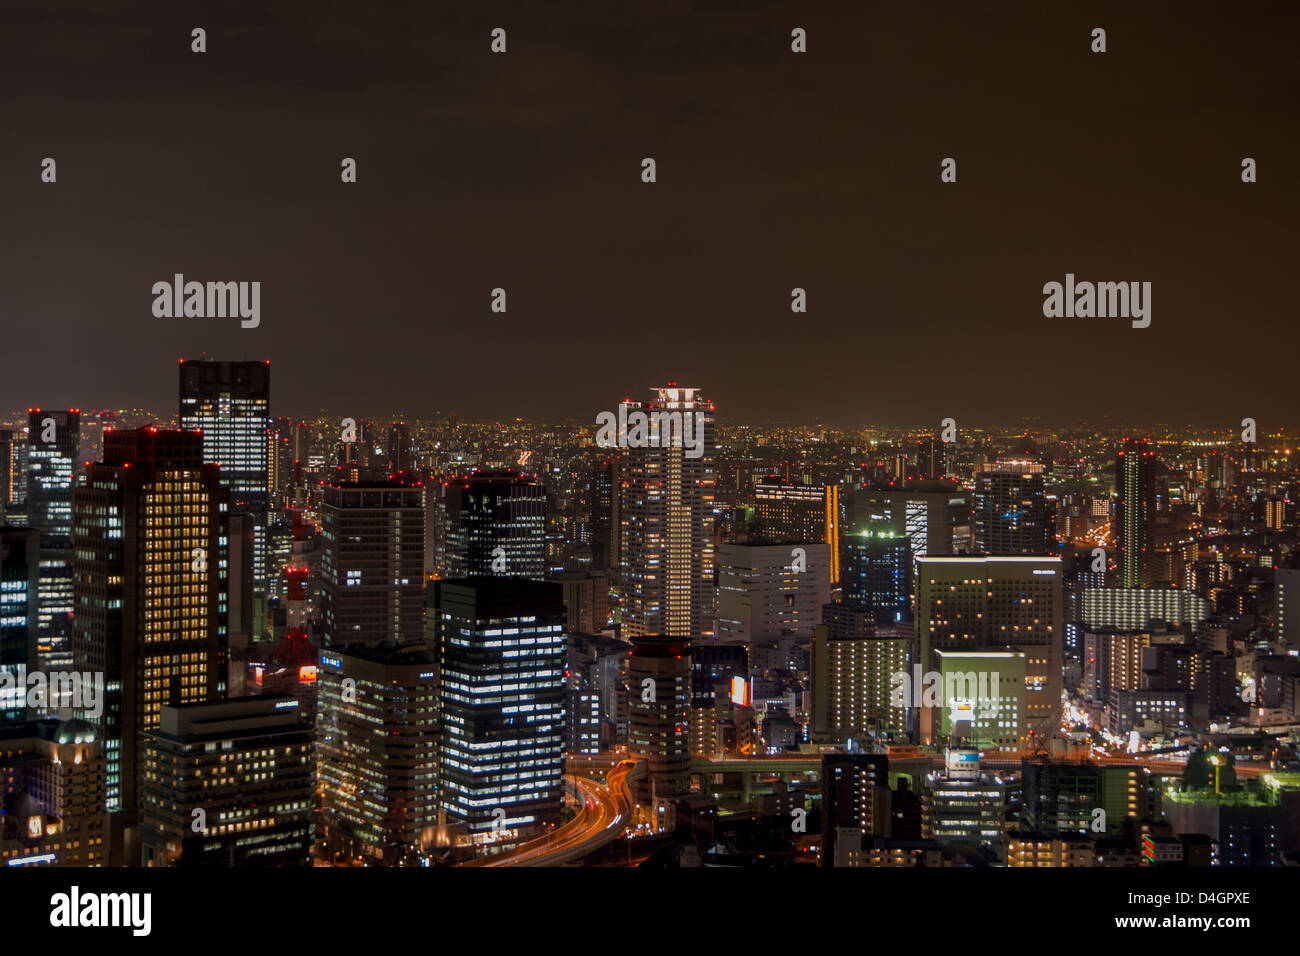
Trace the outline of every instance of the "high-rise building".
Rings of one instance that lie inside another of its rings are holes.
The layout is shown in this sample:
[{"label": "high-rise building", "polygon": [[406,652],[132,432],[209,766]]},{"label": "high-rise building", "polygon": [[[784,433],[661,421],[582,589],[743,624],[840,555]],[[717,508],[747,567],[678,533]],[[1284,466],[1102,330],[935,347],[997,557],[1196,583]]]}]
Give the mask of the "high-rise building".
[{"label": "high-rise building", "polygon": [[389,474],[394,475],[411,472],[414,465],[414,449],[411,441],[409,426],[405,421],[394,421],[390,424],[386,449],[388,457],[388,468]]},{"label": "high-rise building", "polygon": [[0,429],[0,523],[11,523],[9,516],[25,508],[27,475],[27,439],[21,430]]},{"label": "high-rise building", "polygon": [[1044,466],[1036,462],[1017,460],[1007,460],[985,465],[976,476],[976,486],[973,498],[974,548],[976,553],[988,555],[1049,555],[1055,550],[1053,519],[1046,498],[1044,486]]},{"label": "high-rise building", "polygon": [[43,666],[54,669],[71,664],[70,648],[73,602],[72,503],[78,468],[80,410],[53,410],[29,409],[27,488],[27,515],[30,525],[40,531],[41,563],[38,605],[39,655]]},{"label": "high-rise building", "polygon": [[879,530],[882,524],[894,533],[909,537],[912,558],[969,553],[971,546],[971,494],[954,481],[938,479],[934,480],[896,482],[859,489],[842,497],[844,514],[841,536],[868,528]]},{"label": "high-rise building", "polygon": [[422,641],[424,605],[425,488],[397,482],[334,482],[320,489],[323,550],[321,562],[321,611],[325,646],[390,643],[402,645]]},{"label": "high-rise building", "polygon": [[72,650],[77,670],[104,673],[105,697],[97,723],[107,756],[107,809],[134,813],[137,807],[139,745],[144,733],[159,727],[162,706],[215,700],[225,695],[228,669],[226,542],[228,492],[220,483],[217,465],[204,464],[201,437],[194,432],[150,428],[105,432],[104,461],[90,465],[85,486],[77,489],[74,511],[76,602]]},{"label": "high-rise building", "polygon": [[647,761],[648,771],[641,795],[653,806],[689,791],[689,709],[692,693],[690,642],[686,639],[648,635],[635,638],[628,662],[629,752]]},{"label": "high-rise building", "polygon": [[990,750],[1017,751],[1021,749],[1024,729],[1026,686],[1026,653],[1014,650],[992,651],[936,650],[939,699],[937,706],[940,720],[934,722],[939,737],[949,745]]},{"label": "high-rise building", "polygon": [[1209,602],[1195,591],[1165,587],[1152,588],[1136,587],[1125,589],[1098,587],[1085,587],[1082,591],[1082,622],[1085,628],[1115,628],[1125,630],[1149,629],[1156,621],[1173,625],[1188,625],[1195,629],[1208,619],[1212,610]]},{"label": "high-rise building", "polygon": [[[715,574],[714,515],[715,462],[714,404],[701,397],[700,389],[670,384],[655,390],[655,398],[645,402],[624,402],[628,418],[638,413],[648,416],[644,436],[626,431],[618,438],[627,443],[621,506],[622,625],[625,636],[633,638],[656,634],[680,635],[687,639],[713,633]],[[688,448],[685,435],[695,435],[696,444]]]},{"label": "high-rise building", "polygon": [[1151,583],[1150,561],[1156,508],[1155,477],[1156,457],[1150,443],[1144,440],[1125,439],[1117,454],[1116,479],[1116,502],[1114,538],[1118,551],[1122,587],[1144,587]]},{"label": "high-rise building", "polygon": [[1025,652],[1025,686],[1023,719],[1026,734],[1047,738],[1055,731],[1060,708],[1063,679],[1062,609],[1063,605],[1062,561],[1058,558],[1018,556],[1012,557],[926,557],[918,562],[916,629],[923,669],[938,669],[932,652],[1013,650]]},{"label": "high-rise building", "polygon": [[593,470],[591,479],[592,537],[591,543],[594,569],[618,571],[620,565],[621,523],[620,511],[622,480],[622,462],[619,456],[611,456],[600,461]]},{"label": "high-rise building", "polygon": [[807,485],[788,481],[777,476],[769,476],[754,486],[754,540],[760,543],[777,544],[807,542],[820,542],[830,545],[831,566],[830,571],[832,585],[838,584],[840,576],[840,504],[839,485]]},{"label": "high-rise building", "polygon": [[855,753],[827,753],[822,756],[821,777],[821,821],[822,831],[820,866],[847,865],[849,853],[862,851],[862,837],[884,836],[888,826],[890,806],[890,793],[888,779],[888,757],[883,754]]},{"label": "high-rise building", "polygon": [[265,696],[162,707],[158,727],[145,735],[141,791],[141,838],[143,866],[310,866],[315,789],[315,729],[300,712],[298,699],[286,696]]},{"label": "high-rise building", "polygon": [[[39,532],[29,528],[0,528],[0,669],[16,676],[23,669],[37,667],[39,563]],[[0,691],[0,723],[20,721],[37,715],[27,713],[25,679],[21,684],[15,680],[13,690]]]},{"label": "high-rise building", "polygon": [[810,542],[793,546],[785,544],[722,544],[718,551],[718,617],[717,640],[742,643],[751,648],[755,645],[789,645],[809,639],[820,618],[822,606],[830,601],[830,548],[826,544]]},{"label": "high-rise building", "polygon": [[319,842],[327,859],[390,866],[419,864],[434,844],[437,821],[437,758],[438,754],[437,663],[424,644],[403,647],[358,645],[324,650],[320,658],[317,736],[317,772],[321,806]]},{"label": "high-rise building", "polygon": [[893,530],[885,523],[873,523],[840,537],[842,598],[845,604],[857,604],[899,621],[910,617],[910,597],[912,577],[911,540],[907,535]]},{"label": "high-rise building", "polygon": [[449,822],[465,824],[471,843],[489,842],[495,830],[528,831],[559,822],[562,807],[567,649],[561,588],[558,584],[501,578],[434,581],[431,613],[440,674],[441,763],[439,800]]},{"label": "high-rise building", "polygon": [[485,576],[513,577],[543,580],[546,569],[545,533],[546,529],[546,497],[544,485],[535,478],[513,471],[476,471],[468,475],[453,479],[444,486],[447,578],[463,578]]},{"label": "high-rise building", "polygon": [[[202,434],[204,463],[219,465],[222,484],[230,491],[230,514],[247,520],[238,523],[241,534],[232,537],[232,574],[239,573],[231,582],[238,617],[232,615],[231,627],[240,645],[262,635],[268,591],[267,534],[271,489],[269,461],[270,437],[270,367],[267,361],[231,361],[181,360],[179,367],[179,426],[186,430],[197,430]],[[248,600],[238,599],[245,584]]]},{"label": "high-rise building", "polygon": [[911,704],[895,693],[895,674],[911,676],[912,638],[909,627],[883,626],[878,631],[875,622],[876,612],[856,604],[827,604],[823,609],[824,625],[816,630],[811,647],[812,732],[816,740],[843,743],[846,739],[908,733]]}]

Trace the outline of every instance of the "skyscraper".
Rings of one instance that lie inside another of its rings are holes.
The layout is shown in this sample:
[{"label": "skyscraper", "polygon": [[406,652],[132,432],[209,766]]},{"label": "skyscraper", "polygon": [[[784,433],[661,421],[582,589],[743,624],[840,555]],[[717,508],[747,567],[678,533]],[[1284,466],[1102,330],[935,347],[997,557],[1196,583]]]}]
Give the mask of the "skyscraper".
[{"label": "skyscraper", "polygon": [[[1041,738],[1055,732],[1063,684],[1063,597],[1062,564],[1060,558],[1016,556],[1012,557],[922,557],[917,567],[916,631],[924,670],[939,670],[934,652],[1024,651],[1024,726]],[[937,732],[937,724],[930,724],[929,733]]]},{"label": "skyscraper", "polygon": [[[650,422],[642,436],[625,429],[618,438],[627,443],[621,508],[622,623],[625,635],[632,638],[654,634],[670,634],[690,638],[712,633],[714,612],[714,515],[715,459],[714,405],[702,397],[698,388],[669,385],[654,390],[656,397],[646,402],[624,402],[629,417],[640,411]],[[694,448],[685,448],[683,427],[691,414],[701,444]]]},{"label": "skyscraper", "polygon": [[1156,503],[1154,474],[1156,462],[1155,452],[1146,440],[1125,439],[1117,454],[1116,479],[1117,494],[1114,539],[1119,552],[1121,583],[1123,587],[1142,587],[1150,584],[1149,558],[1153,543],[1153,528]]},{"label": "skyscraper", "polygon": [[386,866],[416,862],[433,843],[437,814],[437,745],[438,741],[436,661],[423,644],[399,648],[392,646],[356,646],[328,649],[321,654],[317,755],[319,790],[321,797],[321,842],[327,854]]},{"label": "skyscraper", "polygon": [[910,587],[912,580],[911,539],[906,535],[893,530],[885,522],[875,522],[841,537],[841,579],[844,602],[872,609],[894,620],[910,619]]},{"label": "skyscraper", "polygon": [[803,541],[823,542],[831,546],[830,580],[833,586],[840,581],[839,526],[840,522],[839,485],[806,485],[787,481],[776,476],[769,476],[754,487],[754,539],[761,543],[795,543]]},{"label": "skyscraper", "polygon": [[[29,528],[0,528],[0,669],[16,675],[20,668],[33,668],[37,666],[39,562],[39,532]],[[13,691],[12,696],[0,696],[0,723],[22,721],[27,717],[25,682]]]},{"label": "skyscraper", "polygon": [[390,643],[405,645],[423,640],[424,594],[425,496],[423,486],[392,482],[361,482],[336,482],[321,488],[321,513],[324,548],[321,563],[321,607],[325,646]]},{"label": "skyscraper", "polygon": [[906,534],[910,540],[910,551],[914,561],[920,557],[969,553],[971,542],[970,513],[970,494],[957,482],[939,479],[881,484],[857,490],[841,498],[845,516],[842,522],[841,536],[870,527],[877,530],[882,521],[896,534]]},{"label": "skyscraper", "polygon": [[718,549],[718,640],[742,643],[750,650],[756,645],[785,645],[784,651],[797,642],[807,641],[820,620],[822,606],[830,601],[830,548],[827,544],[810,542],[800,545],[723,544]]},{"label": "skyscraper", "polygon": [[0,429],[0,524],[11,523],[10,515],[16,512],[20,506],[25,508],[27,469],[27,438],[21,431],[9,429]]},{"label": "skyscraper", "polygon": [[989,555],[1046,555],[1052,553],[1055,543],[1051,516],[1044,489],[1044,467],[1035,461],[1009,460],[987,464],[977,473],[973,507],[975,553]]},{"label": "skyscraper", "polygon": [[141,840],[144,866],[310,866],[313,812],[315,807],[315,728],[300,714],[296,698],[282,696],[253,697],[162,707],[158,727],[145,735],[142,778]]},{"label": "skyscraper", "polygon": [[226,611],[227,497],[215,465],[204,464],[202,439],[193,431],[170,431],[153,428],[105,432],[104,461],[90,465],[85,486],[77,490],[74,511],[76,602],[72,648],[77,670],[103,672],[106,691],[98,721],[108,760],[107,809],[133,812],[137,809],[138,751],[142,733],[158,727],[163,705],[215,700],[225,695],[229,646]]},{"label": "skyscraper", "polygon": [[544,579],[546,567],[546,498],[544,486],[536,478],[513,471],[476,471],[468,475],[452,479],[444,488],[445,501],[447,577],[454,578],[493,576]]},{"label": "skyscraper", "polygon": [[[230,490],[230,514],[248,518],[231,547],[244,550],[232,556],[232,564],[249,585],[250,601],[238,601],[239,619],[232,619],[230,627],[244,639],[262,634],[268,588],[267,543],[268,510],[270,499],[269,455],[270,439],[270,369],[267,361],[231,361],[181,360],[179,368],[179,426],[187,431],[196,429],[202,434],[204,463],[219,465],[222,485]],[[232,581],[232,589],[243,582]]]},{"label": "skyscraper", "polygon": [[414,463],[414,451],[411,442],[409,426],[405,421],[394,421],[390,424],[386,450],[388,457],[388,472],[393,475],[410,472]]},{"label": "skyscraper", "polygon": [[557,584],[498,578],[432,581],[435,641],[440,673],[440,711],[442,731],[440,800],[449,822],[466,824],[472,843],[485,842],[496,829],[533,831],[541,825],[559,823],[562,802],[565,723],[564,715],[567,649],[561,588]]},{"label": "skyscraper", "polygon": [[80,414],[78,409],[61,411],[29,409],[27,488],[27,512],[29,524],[40,532],[41,562],[38,607],[39,656],[42,667],[57,668],[71,663],[69,644],[72,624],[73,601],[72,508],[78,461]]},{"label": "skyscraper", "polygon": [[633,648],[628,661],[629,737],[628,748],[630,753],[647,761],[648,769],[641,795],[653,805],[687,792],[690,780],[690,752],[689,711],[692,698],[692,678],[690,644],[688,640],[662,636],[642,636],[632,639]]}]

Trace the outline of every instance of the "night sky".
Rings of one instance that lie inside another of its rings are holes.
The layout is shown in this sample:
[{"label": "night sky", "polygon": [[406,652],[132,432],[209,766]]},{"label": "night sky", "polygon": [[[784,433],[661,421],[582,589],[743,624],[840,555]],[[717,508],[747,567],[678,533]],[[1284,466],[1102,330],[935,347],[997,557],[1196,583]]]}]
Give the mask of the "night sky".
[{"label": "night sky", "polygon": [[[141,405],[174,412],[178,357],[271,359],[273,412],[552,417],[586,420],[669,379],[706,388],[724,421],[802,420],[841,424],[1043,420],[1205,423],[1298,423],[1296,286],[1300,7],[1293,3],[829,2],[321,2],[125,3],[4,0],[0,13],[1,408]],[[261,328],[243,331],[237,319],[154,318],[150,286],[179,272],[194,280],[261,281]],[[1042,285],[1070,273],[1091,281],[1151,281],[1152,325],[1139,331],[1121,319],[1044,319]],[[340,183],[341,158],[357,158],[358,183]],[[791,314],[790,290],[807,289],[809,313]],[[507,29],[508,53],[490,53],[490,30]],[[958,183],[940,183],[942,158],[957,159]],[[207,29],[207,53],[190,53],[192,27]],[[490,313],[490,291],[506,288],[508,313]],[[792,28],[807,29],[808,53],[790,52]],[[657,160],[658,183],[641,183],[641,158]],[[1242,184],[1241,160],[1257,159],[1259,182]],[[1089,52],[1095,26],[1106,28],[1108,53]],[[58,183],[40,183],[40,163],[56,158]]]}]

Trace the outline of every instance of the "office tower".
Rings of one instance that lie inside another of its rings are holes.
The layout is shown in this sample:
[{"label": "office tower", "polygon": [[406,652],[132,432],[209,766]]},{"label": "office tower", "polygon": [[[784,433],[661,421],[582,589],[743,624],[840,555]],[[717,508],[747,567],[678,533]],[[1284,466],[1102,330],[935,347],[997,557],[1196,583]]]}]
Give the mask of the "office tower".
[{"label": "office tower", "polygon": [[840,537],[842,601],[847,604],[856,604],[896,620],[910,618],[910,594],[912,577],[911,538],[893,530],[885,523],[878,521]]},{"label": "office tower", "polygon": [[1020,788],[1020,782],[981,769],[980,753],[976,750],[956,749],[945,749],[945,768],[928,774],[927,781],[932,806],[934,838],[943,846],[980,846],[997,862],[1004,857],[1006,838],[1005,823],[1009,806]]},{"label": "office tower", "polygon": [[[179,367],[179,427],[202,433],[204,463],[219,465],[222,484],[230,491],[230,515],[247,519],[234,525],[241,533],[231,539],[231,588],[233,601],[231,625],[238,646],[246,646],[249,640],[262,635],[268,591],[267,532],[271,492],[269,458],[270,428],[270,369],[267,361],[229,361],[181,360]],[[239,599],[245,587],[248,600]]]},{"label": "office tower", "polygon": [[13,867],[42,866],[97,867],[106,865],[105,828],[105,752],[91,725],[76,718],[63,721],[49,719],[0,724],[0,866]]},{"label": "office tower", "polygon": [[320,488],[323,552],[321,562],[321,610],[325,647],[389,642],[403,645],[423,640],[424,591],[425,495],[423,486],[394,482],[335,482]]},{"label": "office tower", "polygon": [[888,757],[883,754],[853,753],[825,753],[821,762],[821,847],[820,866],[827,867],[847,865],[850,853],[862,851],[863,836],[883,836],[887,832],[890,804],[888,778]]},{"label": "office tower", "polygon": [[[624,635],[631,638],[659,634],[697,637],[712,633],[715,608],[714,494],[715,470],[714,405],[702,397],[698,388],[670,385],[656,389],[651,401],[622,403],[630,422],[637,413],[648,416],[649,426],[623,432],[618,439],[627,442],[621,503],[622,621]],[[693,447],[686,447],[686,434],[693,436]]]},{"label": "office tower", "polygon": [[600,570],[618,571],[620,564],[621,518],[620,511],[622,480],[621,459],[615,455],[598,461],[593,471],[591,480],[592,498],[592,541],[593,569]]},{"label": "office tower", "polygon": [[751,649],[755,646],[779,646],[784,657],[795,643],[807,640],[820,620],[822,606],[830,601],[830,548],[827,544],[807,542],[795,545],[722,544],[718,550],[718,641],[741,643]]},{"label": "office tower", "polygon": [[413,446],[411,442],[409,426],[405,421],[395,421],[390,424],[386,449],[388,457],[387,465],[389,474],[394,475],[412,472],[415,462]]},{"label": "office tower", "polygon": [[812,690],[812,735],[818,741],[843,743],[847,740],[903,734],[909,732],[911,703],[895,693],[896,675],[902,674],[911,680],[912,636],[910,629],[884,625],[877,631],[874,611],[856,604],[827,604],[823,609],[823,626],[817,628],[812,641],[810,671]]},{"label": "office tower", "polygon": [[842,497],[844,516],[841,523],[841,536],[870,527],[878,531],[882,522],[895,534],[904,534],[909,538],[912,558],[968,553],[971,546],[970,493],[954,481],[938,479],[883,484],[857,490]]},{"label": "office tower", "polygon": [[1292,567],[1277,567],[1274,572],[1274,606],[1276,633],[1286,648],[1300,650],[1300,568]]},{"label": "office tower", "polygon": [[629,753],[647,761],[649,773],[640,789],[648,804],[655,805],[689,791],[689,707],[692,695],[690,642],[684,639],[647,635],[632,639],[632,652],[628,659]]},{"label": "office tower", "polygon": [[[1116,692],[1141,688],[1143,684],[1143,656],[1146,649],[1152,646],[1153,634],[1149,631],[1119,631],[1112,628],[1085,630],[1085,664],[1082,689],[1085,696],[1102,705],[1110,704]],[[1182,640],[1181,635],[1163,635],[1164,640]]]},{"label": "office tower", "polygon": [[31,715],[27,714],[25,678],[21,683],[16,680],[19,671],[38,667],[38,597],[40,562],[40,533],[30,528],[0,528],[0,669],[16,676],[12,690],[0,692],[0,723],[20,721]]},{"label": "office tower", "polygon": [[1082,593],[1082,621],[1085,627],[1093,629],[1112,628],[1123,630],[1140,630],[1150,628],[1157,622],[1173,625],[1189,625],[1194,631],[1208,618],[1212,610],[1208,601],[1196,592],[1184,589],[1135,587],[1127,589],[1096,587],[1085,587]]},{"label": "office tower", "polygon": [[547,580],[561,585],[566,613],[566,633],[593,634],[598,633],[605,628],[609,609],[609,584],[605,572],[572,571],[549,574]]},{"label": "office tower", "polygon": [[296,698],[270,695],[162,707],[157,728],[145,734],[141,790],[141,841],[144,866],[310,866],[313,814],[315,807],[315,727],[301,715]]},{"label": "office tower", "polygon": [[72,624],[73,604],[72,505],[78,465],[80,414],[78,409],[62,411],[29,409],[27,489],[27,514],[29,524],[40,532],[41,564],[38,604],[39,655],[42,667],[57,669],[71,663],[69,644]]},{"label": "office tower", "polygon": [[559,822],[563,796],[565,671],[567,651],[561,588],[555,584],[516,579],[479,579],[432,581],[434,631],[440,675],[441,756],[440,801],[449,823],[465,823],[472,844],[492,839],[494,829],[531,830]]},{"label": "office tower", "polygon": [[916,630],[923,669],[936,669],[933,651],[971,651],[1016,650],[1025,652],[1025,688],[1023,717],[1026,736],[1042,738],[1038,741],[1027,740],[1026,748],[1050,736],[1056,729],[1063,683],[1062,603],[1062,563],[1059,558],[1015,557],[926,557],[919,560],[917,574]]},{"label": "office tower", "polygon": [[600,696],[596,691],[570,685],[565,688],[565,732],[564,751],[565,755],[580,754],[598,754],[601,748]]},{"label": "office tower", "polygon": [[424,644],[406,647],[361,645],[327,649],[321,653],[317,733],[317,771],[321,808],[318,842],[328,860],[390,866],[420,864],[434,843],[438,812],[438,714],[437,663]]},{"label": "office tower", "polygon": [[446,554],[447,578],[494,576],[543,580],[546,569],[545,535],[546,527],[546,495],[544,486],[536,478],[513,471],[478,471],[450,480],[443,489],[446,506]]},{"label": "office tower", "polygon": [[1147,586],[1151,580],[1150,565],[1156,505],[1155,492],[1155,453],[1148,441],[1125,439],[1117,454],[1116,479],[1116,501],[1114,539],[1118,551],[1122,587],[1130,588]]},{"label": "office tower", "polygon": [[[951,746],[1010,751],[1020,751],[1023,740],[1026,690],[1026,653],[1019,651],[936,651],[940,717],[937,727],[939,738]],[[924,695],[926,688],[922,687],[913,691]]]},{"label": "office tower", "polygon": [[[22,431],[0,428],[0,524],[24,523],[25,519],[27,476],[27,437]],[[21,516],[23,521],[17,520]]]},{"label": "office tower", "polygon": [[792,482],[770,475],[758,483],[754,490],[754,538],[756,542],[773,544],[782,543],[819,542],[829,544],[831,560],[830,577],[833,586],[840,580],[840,501],[838,485],[806,485]]},{"label": "office tower", "polygon": [[202,438],[193,431],[172,431],[150,428],[105,432],[104,461],[90,465],[85,486],[77,489],[74,511],[76,601],[72,649],[77,670],[104,673],[106,691],[97,731],[107,750],[107,809],[133,813],[137,809],[138,747],[142,734],[159,726],[162,706],[214,700],[225,696],[229,653],[226,608],[226,528],[228,492],[220,483],[217,465],[204,464]]},{"label": "office tower", "polygon": [[1043,465],[1029,461],[1008,460],[984,465],[977,475],[973,503],[974,552],[987,555],[1048,555],[1056,550],[1053,520],[1045,495]]},{"label": "office tower", "polygon": [[749,678],[748,649],[743,645],[708,642],[693,642],[690,648],[691,666],[691,693],[689,731],[691,756],[712,756],[734,750],[746,749],[734,745],[736,718],[735,709],[751,706],[751,684]]}]

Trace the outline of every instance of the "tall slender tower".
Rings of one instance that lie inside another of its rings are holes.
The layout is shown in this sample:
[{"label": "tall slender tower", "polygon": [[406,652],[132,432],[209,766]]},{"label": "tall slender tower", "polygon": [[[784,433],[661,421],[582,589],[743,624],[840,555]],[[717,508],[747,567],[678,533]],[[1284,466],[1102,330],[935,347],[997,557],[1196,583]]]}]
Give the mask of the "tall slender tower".
[{"label": "tall slender tower", "polygon": [[268,591],[267,531],[270,494],[269,471],[269,361],[181,360],[179,374],[179,424],[182,429],[197,430],[202,434],[204,463],[219,465],[222,484],[230,490],[230,513],[243,519],[233,524],[239,541],[233,541],[232,568],[242,580],[232,581],[232,588],[247,586],[233,595],[238,618],[231,621],[231,628],[245,638],[261,634]]},{"label": "tall slender tower", "polygon": [[1125,439],[1117,454],[1116,485],[1117,492],[1115,538],[1118,548],[1122,587],[1143,587],[1149,584],[1149,558],[1151,549],[1155,507],[1155,452],[1146,440]]},{"label": "tall slender tower", "polygon": [[73,607],[72,513],[79,444],[80,414],[78,409],[58,410],[29,409],[27,487],[28,521],[40,534],[40,579],[38,597],[38,643],[39,659],[43,667],[54,669],[71,663],[70,641]]},{"label": "tall slender tower", "polygon": [[[715,453],[714,404],[701,396],[700,389],[669,384],[654,390],[655,397],[647,402],[624,401],[620,416],[619,445],[626,449],[620,513],[623,586],[622,621],[625,636],[632,638],[658,634],[690,639],[713,633],[715,560],[714,529]],[[694,434],[700,444],[689,448],[684,434]],[[687,414],[693,417],[694,432],[684,432]],[[645,427],[640,428],[637,413],[644,415]]]}]

